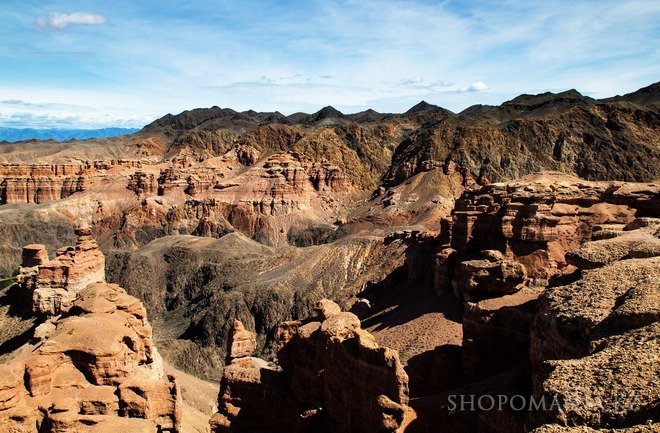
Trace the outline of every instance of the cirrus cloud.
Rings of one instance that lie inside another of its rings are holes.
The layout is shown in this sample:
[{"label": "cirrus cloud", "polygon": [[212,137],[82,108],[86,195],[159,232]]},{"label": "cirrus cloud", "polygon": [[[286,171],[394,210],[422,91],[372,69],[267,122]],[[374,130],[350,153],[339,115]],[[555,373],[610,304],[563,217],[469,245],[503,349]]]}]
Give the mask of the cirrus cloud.
[{"label": "cirrus cloud", "polygon": [[71,13],[52,13],[48,15],[38,17],[35,22],[36,26],[40,29],[45,30],[63,30],[68,27],[74,25],[99,25],[106,22],[106,18],[101,14],[86,12],[75,12]]}]

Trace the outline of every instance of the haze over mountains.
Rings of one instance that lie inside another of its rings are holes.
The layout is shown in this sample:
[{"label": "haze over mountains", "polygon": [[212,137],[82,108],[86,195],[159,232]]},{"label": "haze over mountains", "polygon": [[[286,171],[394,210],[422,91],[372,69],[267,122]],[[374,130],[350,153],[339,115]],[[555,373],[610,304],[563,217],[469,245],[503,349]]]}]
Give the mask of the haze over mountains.
[{"label": "haze over mountains", "polygon": [[136,128],[112,128],[90,129],[45,129],[23,128],[6,128],[0,127],[0,141],[15,142],[30,140],[50,140],[63,141],[76,139],[81,140],[93,138],[104,138],[133,133],[139,130]]}]

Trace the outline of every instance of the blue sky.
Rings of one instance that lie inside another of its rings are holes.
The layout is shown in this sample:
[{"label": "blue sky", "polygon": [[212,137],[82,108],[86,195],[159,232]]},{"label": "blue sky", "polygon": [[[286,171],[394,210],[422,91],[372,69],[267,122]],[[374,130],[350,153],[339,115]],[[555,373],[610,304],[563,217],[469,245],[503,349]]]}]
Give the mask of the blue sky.
[{"label": "blue sky", "polygon": [[121,0],[105,1],[60,0],[56,1],[3,0],[0,4],[0,127],[71,127],[140,126],[167,113],[215,105],[242,110],[312,112],[328,104],[348,113],[370,108],[388,112],[401,112],[423,99],[457,112],[476,103],[498,104],[519,94],[574,89],[596,98],[626,93],[660,80],[660,1],[436,1],[420,0],[398,1],[313,1],[178,1]]}]

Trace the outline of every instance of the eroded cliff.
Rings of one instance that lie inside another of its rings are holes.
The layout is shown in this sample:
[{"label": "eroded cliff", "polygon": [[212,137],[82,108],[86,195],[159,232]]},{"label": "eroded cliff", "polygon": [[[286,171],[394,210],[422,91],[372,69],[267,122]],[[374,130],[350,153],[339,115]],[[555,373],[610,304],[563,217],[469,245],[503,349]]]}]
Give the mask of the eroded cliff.
[{"label": "eroded cliff", "polygon": [[[141,302],[116,285],[104,282],[101,275],[74,263],[67,267],[63,275],[71,271],[70,277],[60,289],[67,292],[66,296],[42,296],[42,276],[54,267],[43,249],[27,246],[24,265],[33,265],[24,271],[37,274],[36,280],[26,276],[15,290],[34,292],[35,313],[55,315],[42,321],[33,331],[30,340],[5,357],[6,362],[0,365],[0,427],[7,432],[97,432],[101,431],[162,432],[179,432],[181,425],[181,396],[174,377],[165,375],[161,356],[153,344],[151,327],[147,319],[147,312]],[[85,254],[81,244],[93,242],[83,238],[75,252]],[[79,236],[84,237],[85,229],[80,229]]]}]

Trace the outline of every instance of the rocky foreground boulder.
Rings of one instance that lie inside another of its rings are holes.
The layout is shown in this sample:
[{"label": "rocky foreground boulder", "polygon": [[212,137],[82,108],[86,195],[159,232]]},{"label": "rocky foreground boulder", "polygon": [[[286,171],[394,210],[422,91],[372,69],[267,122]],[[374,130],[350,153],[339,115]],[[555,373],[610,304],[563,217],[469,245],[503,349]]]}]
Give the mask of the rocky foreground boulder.
[{"label": "rocky foreground boulder", "polygon": [[[165,375],[162,359],[153,343],[152,330],[141,302],[116,285],[104,282],[102,276],[90,270],[89,261],[80,259],[96,245],[81,228],[77,247],[63,250],[56,260],[48,261],[43,249],[29,246],[25,249],[23,290],[34,289],[35,299],[52,301],[35,303],[35,313],[58,314],[44,320],[35,330],[30,342],[9,355],[8,362],[0,365],[0,431],[17,433],[94,432],[131,432],[176,433],[180,431],[181,417],[181,396],[174,377]],[[38,296],[45,273],[54,269],[58,271],[49,281],[49,293],[54,293],[53,297]],[[80,287],[87,278],[98,280]],[[40,308],[48,304],[47,312]],[[67,302],[51,302],[61,299]]]},{"label": "rocky foreground boulder", "polygon": [[228,351],[228,364],[224,370],[218,402],[218,412],[211,419],[211,428],[214,433],[237,432],[403,432],[416,415],[408,405],[408,379],[396,351],[385,347],[380,347],[369,333],[361,329],[359,319],[353,313],[343,312],[333,301],[323,300],[317,304],[316,316],[304,321],[284,322],[277,326],[278,366],[250,356],[255,346],[255,337],[236,320]]},{"label": "rocky foreground boulder", "polygon": [[[578,256],[593,250],[609,251],[610,260],[603,256],[599,267],[592,269],[593,261],[588,266],[581,279],[571,284],[550,289],[540,298],[539,309],[531,334],[531,359],[533,370],[534,395],[538,398],[555,399],[561,403],[542,413],[544,420],[564,425],[584,425],[595,428],[606,427],[624,428],[657,422],[660,411],[660,350],[660,252],[656,251],[652,257],[630,258],[620,253],[622,240],[643,239],[652,247],[660,238],[660,219],[650,231],[642,229],[623,233],[615,238],[587,243],[574,254]],[[653,248],[641,248],[646,257]],[[640,244],[635,241],[636,251]]]}]

